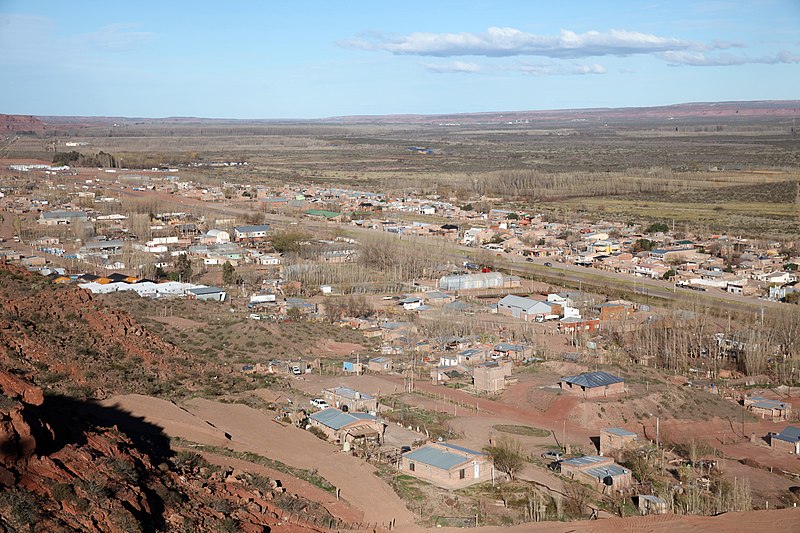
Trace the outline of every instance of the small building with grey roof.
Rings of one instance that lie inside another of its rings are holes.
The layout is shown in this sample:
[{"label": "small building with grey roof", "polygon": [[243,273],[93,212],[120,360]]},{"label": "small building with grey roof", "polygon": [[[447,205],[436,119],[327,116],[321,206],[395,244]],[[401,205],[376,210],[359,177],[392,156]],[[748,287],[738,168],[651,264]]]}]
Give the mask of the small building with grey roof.
[{"label": "small building with grey roof", "polygon": [[561,473],[567,477],[590,485],[594,488],[604,493],[610,490],[622,490],[632,485],[632,472],[618,464],[611,458],[593,455],[589,455],[565,460],[560,463]]},{"label": "small building with grey roof", "polygon": [[386,426],[373,415],[368,413],[343,411],[334,407],[330,407],[312,414],[309,418],[309,424],[324,433],[328,440],[342,443],[347,442],[351,443],[364,440],[381,442]]},{"label": "small building with grey roof", "polygon": [[409,475],[422,479],[442,488],[451,489],[457,489],[492,479],[494,474],[492,462],[488,455],[484,453],[448,443],[431,443],[406,453],[401,456],[401,469]]},{"label": "small building with grey roof", "polygon": [[623,379],[612,374],[602,371],[596,371],[594,372],[588,372],[573,376],[563,377],[559,383],[561,389],[568,392],[578,394],[586,398],[599,398],[625,393],[625,385]]}]

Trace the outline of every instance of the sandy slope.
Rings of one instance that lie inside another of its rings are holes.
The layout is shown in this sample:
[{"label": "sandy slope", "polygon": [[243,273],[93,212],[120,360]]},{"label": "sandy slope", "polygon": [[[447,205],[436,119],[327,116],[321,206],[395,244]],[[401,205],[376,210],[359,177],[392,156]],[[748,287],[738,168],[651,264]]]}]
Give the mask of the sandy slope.
[{"label": "sandy slope", "polygon": [[333,447],[305,431],[276,423],[268,415],[243,405],[227,404],[200,399],[190,400],[183,408],[164,400],[137,395],[116,396],[104,402],[108,405],[115,405],[162,428],[169,436],[178,436],[201,443],[227,447],[239,451],[249,451],[302,468],[316,468],[320,475],[341,489],[342,498],[364,513],[364,521],[386,526],[390,520],[395,519],[398,531],[414,531],[413,516],[393,490],[375,475],[373,467],[353,457],[339,452]]}]

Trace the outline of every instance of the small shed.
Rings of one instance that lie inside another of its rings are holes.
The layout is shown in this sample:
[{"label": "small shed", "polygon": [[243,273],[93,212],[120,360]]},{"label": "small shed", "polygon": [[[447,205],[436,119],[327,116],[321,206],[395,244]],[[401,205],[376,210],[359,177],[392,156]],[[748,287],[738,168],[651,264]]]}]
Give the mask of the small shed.
[{"label": "small shed", "polygon": [[565,460],[560,463],[561,471],[564,476],[592,485],[595,489],[604,492],[609,489],[619,490],[629,487],[632,483],[632,475],[631,471],[615,463],[612,458],[591,455]]},{"label": "small shed", "polygon": [[391,372],[393,367],[393,360],[390,358],[381,356],[370,359],[367,366],[369,371],[384,373]]},{"label": "small shed", "polygon": [[187,290],[187,297],[199,300],[216,301],[221,302],[225,301],[227,295],[223,289],[216,287],[195,287]]},{"label": "small shed", "polygon": [[663,498],[657,496],[640,494],[637,498],[638,508],[642,516],[649,515],[666,514],[668,510],[667,503]]}]

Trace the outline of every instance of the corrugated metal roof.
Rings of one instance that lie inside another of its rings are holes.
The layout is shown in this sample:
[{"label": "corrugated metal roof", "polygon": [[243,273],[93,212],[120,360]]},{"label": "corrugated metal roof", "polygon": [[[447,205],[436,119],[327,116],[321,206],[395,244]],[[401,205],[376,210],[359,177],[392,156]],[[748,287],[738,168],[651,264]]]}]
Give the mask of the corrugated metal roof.
[{"label": "corrugated metal roof", "polygon": [[587,388],[592,388],[610,385],[616,383],[624,382],[623,379],[606,372],[599,371],[580,374],[575,376],[570,376],[562,378],[562,381]]},{"label": "corrugated metal roof", "polygon": [[563,461],[562,465],[564,464],[578,467],[585,466],[593,464],[605,462],[609,461],[609,459],[605,457],[591,455],[589,456],[585,456],[568,459]]},{"label": "corrugated metal roof", "polygon": [[620,436],[637,436],[637,434],[633,432],[631,432],[621,428],[604,428],[603,431],[614,434]]},{"label": "corrugated metal roof", "polygon": [[353,389],[345,387],[336,387],[332,389],[327,389],[324,391],[343,398],[351,399],[356,400],[354,399],[371,400],[375,398],[367,393],[362,393]]},{"label": "corrugated metal roof", "polygon": [[336,408],[331,407],[311,415],[310,418],[332,429],[337,430],[349,424],[362,420],[374,420],[377,418],[367,413],[346,413]]},{"label": "corrugated metal roof", "polygon": [[448,443],[439,443],[439,446],[441,446],[466,453],[474,455],[487,455],[482,452],[476,451],[471,449]]},{"label": "corrugated metal roof", "polygon": [[610,464],[611,465],[600,466],[588,469],[584,471],[587,474],[599,479],[602,479],[608,476],[615,477],[626,474],[628,470],[614,463]]},{"label": "corrugated metal roof", "polygon": [[461,454],[449,452],[438,447],[439,446],[428,445],[404,454],[409,460],[429,465],[444,470],[449,470],[458,465],[471,461],[471,459]]},{"label": "corrugated metal roof", "polygon": [[786,404],[782,402],[776,400],[762,399],[751,404],[751,406],[763,409],[775,409],[782,410],[786,409]]}]

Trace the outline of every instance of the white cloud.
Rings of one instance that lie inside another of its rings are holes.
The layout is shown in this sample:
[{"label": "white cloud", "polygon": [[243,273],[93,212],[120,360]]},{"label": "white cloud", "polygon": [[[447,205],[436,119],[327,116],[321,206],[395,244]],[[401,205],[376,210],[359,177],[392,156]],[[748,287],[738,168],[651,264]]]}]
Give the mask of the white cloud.
[{"label": "white cloud", "polygon": [[701,43],[637,32],[622,30],[612,30],[605,32],[592,31],[580,33],[562,29],[558,35],[539,35],[505,27],[491,27],[482,33],[429,33],[417,32],[402,36],[389,36],[375,33],[365,34],[358,38],[340,42],[342,46],[359,49],[387,51],[396,55],[412,55],[441,57],[470,56],[504,57],[515,56],[541,56],[555,58],[575,58],[609,56],[624,56],[704,48]]},{"label": "white cloud", "polygon": [[752,57],[740,55],[726,54],[709,55],[703,52],[666,52],[658,55],[671,66],[732,66],[748,64],[793,64],[800,63],[800,56],[796,55],[784,50],[774,55],[768,56]]},{"label": "white cloud", "polygon": [[597,64],[523,64],[511,69],[527,74],[537,76],[570,75],[604,74],[608,71],[603,65]]},{"label": "white cloud", "polygon": [[459,61],[451,61],[453,62],[443,64],[431,63],[420,63],[421,66],[430,72],[437,73],[476,73],[481,71],[481,66],[475,63],[471,63]]}]

